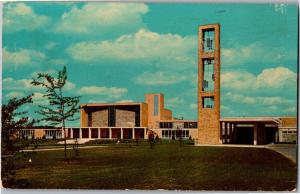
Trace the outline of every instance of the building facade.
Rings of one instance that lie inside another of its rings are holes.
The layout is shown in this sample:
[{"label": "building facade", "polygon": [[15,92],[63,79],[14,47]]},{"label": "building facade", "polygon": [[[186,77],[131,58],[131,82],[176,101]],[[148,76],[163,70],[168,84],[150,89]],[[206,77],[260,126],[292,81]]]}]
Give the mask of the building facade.
[{"label": "building facade", "polygon": [[[198,114],[197,120],[186,120],[174,119],[171,110],[165,108],[164,101],[164,95],[160,93],[145,94],[145,102],[115,103],[94,103],[81,105],[80,120],[80,127],[75,127],[67,128],[67,138],[74,138],[105,139],[135,139],[140,138],[147,139],[149,132],[155,133],[157,137],[164,139],[194,139],[199,144],[248,144],[259,145],[277,142],[293,142],[297,141],[297,117],[247,117],[221,118],[220,113],[220,91],[221,87],[220,82],[221,76],[220,71],[221,67],[220,54],[220,24],[211,24],[198,27]],[[53,137],[58,138],[65,136],[60,129],[27,129],[20,132],[22,136],[39,138],[42,136],[49,138]]]}]

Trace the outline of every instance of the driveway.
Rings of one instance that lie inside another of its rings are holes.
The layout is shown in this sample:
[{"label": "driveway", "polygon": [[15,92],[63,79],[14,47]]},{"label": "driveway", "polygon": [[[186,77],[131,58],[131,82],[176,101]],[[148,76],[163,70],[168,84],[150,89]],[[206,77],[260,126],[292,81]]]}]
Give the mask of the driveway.
[{"label": "driveway", "polygon": [[276,151],[280,153],[290,159],[294,162],[296,163],[297,159],[297,144],[270,144],[266,146],[265,147]]}]

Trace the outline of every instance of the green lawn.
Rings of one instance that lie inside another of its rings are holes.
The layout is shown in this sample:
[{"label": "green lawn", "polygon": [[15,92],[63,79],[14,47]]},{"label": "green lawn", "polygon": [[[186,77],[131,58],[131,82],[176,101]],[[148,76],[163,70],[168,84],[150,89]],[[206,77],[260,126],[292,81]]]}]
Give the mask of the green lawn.
[{"label": "green lawn", "polygon": [[[114,144],[92,149],[80,149],[78,159],[72,158],[73,154],[73,150],[68,150],[69,160],[64,162],[63,158],[64,154],[63,150],[31,153],[24,156],[21,153],[16,160],[17,171],[16,176],[19,183],[23,183],[23,187],[32,188],[63,188],[86,189],[156,189],[179,190],[292,190],[296,184],[296,165],[281,155],[271,150],[260,148],[240,148],[218,147],[197,147],[185,145],[181,147],[177,144],[158,144],[152,149],[146,144],[140,144],[139,146],[126,144],[118,145]],[[27,162],[29,158],[33,159],[31,163]]]}]

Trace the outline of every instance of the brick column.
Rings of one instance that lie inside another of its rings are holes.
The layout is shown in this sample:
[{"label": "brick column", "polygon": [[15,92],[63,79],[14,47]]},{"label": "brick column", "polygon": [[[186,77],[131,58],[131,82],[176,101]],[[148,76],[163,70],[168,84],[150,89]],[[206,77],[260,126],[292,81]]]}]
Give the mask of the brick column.
[{"label": "brick column", "polygon": [[257,123],[254,123],[254,127],[253,131],[254,135],[253,145],[257,145]]},{"label": "brick column", "polygon": [[123,128],[119,129],[121,130],[121,139],[123,139]]},{"label": "brick column", "polygon": [[112,139],[112,130],[113,129],[109,128],[109,139]]},{"label": "brick column", "polygon": [[132,139],[135,139],[135,128],[132,128]]}]

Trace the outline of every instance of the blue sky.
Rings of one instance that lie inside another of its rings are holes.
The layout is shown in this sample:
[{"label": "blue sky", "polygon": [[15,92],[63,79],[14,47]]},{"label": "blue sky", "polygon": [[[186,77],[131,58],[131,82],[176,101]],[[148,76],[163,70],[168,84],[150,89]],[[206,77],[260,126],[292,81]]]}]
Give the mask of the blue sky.
[{"label": "blue sky", "polygon": [[[297,101],[297,4],[231,4],[171,3],[128,3],[36,2],[19,3],[11,2],[4,4],[3,13],[3,48],[2,87],[3,103],[13,97],[21,97],[27,94],[35,93],[34,103],[23,107],[34,119],[37,105],[47,103],[42,96],[44,91],[30,85],[31,78],[38,72],[46,72],[53,74],[66,64],[68,72],[68,81],[65,91],[67,95],[82,95],[81,103],[131,101],[144,101],[144,93],[164,92],[166,107],[173,110],[174,116],[189,119],[197,119],[197,34],[198,26],[213,23],[221,23],[221,117],[240,116],[295,116]],[[80,121],[76,121],[67,125],[78,125]]]}]

